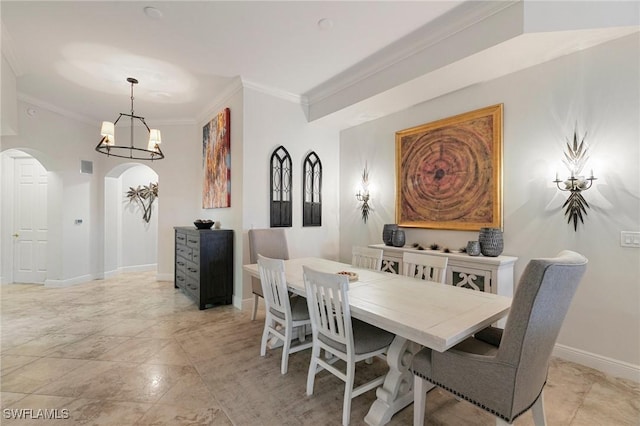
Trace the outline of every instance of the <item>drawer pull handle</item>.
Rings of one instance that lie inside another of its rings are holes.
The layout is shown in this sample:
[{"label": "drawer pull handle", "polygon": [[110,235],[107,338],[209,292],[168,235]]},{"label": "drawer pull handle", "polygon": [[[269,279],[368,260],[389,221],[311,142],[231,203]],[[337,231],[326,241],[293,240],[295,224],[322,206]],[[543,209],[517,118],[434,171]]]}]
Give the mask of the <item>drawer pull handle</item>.
[{"label": "drawer pull handle", "polygon": [[199,241],[190,239],[188,241],[191,243],[196,243]]}]

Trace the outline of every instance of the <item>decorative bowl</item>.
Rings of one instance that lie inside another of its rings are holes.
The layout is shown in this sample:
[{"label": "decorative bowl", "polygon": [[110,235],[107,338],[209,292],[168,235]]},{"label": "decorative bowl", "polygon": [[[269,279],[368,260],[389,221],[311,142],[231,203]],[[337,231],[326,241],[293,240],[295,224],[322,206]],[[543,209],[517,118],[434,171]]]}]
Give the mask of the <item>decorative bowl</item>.
[{"label": "decorative bowl", "polygon": [[349,271],[340,271],[336,273],[339,275],[343,275],[348,277],[349,281],[355,281],[359,278],[357,273]]},{"label": "decorative bowl", "polygon": [[194,221],[194,225],[195,225],[197,229],[212,229],[210,228],[214,225],[214,221],[208,220],[198,220]]}]

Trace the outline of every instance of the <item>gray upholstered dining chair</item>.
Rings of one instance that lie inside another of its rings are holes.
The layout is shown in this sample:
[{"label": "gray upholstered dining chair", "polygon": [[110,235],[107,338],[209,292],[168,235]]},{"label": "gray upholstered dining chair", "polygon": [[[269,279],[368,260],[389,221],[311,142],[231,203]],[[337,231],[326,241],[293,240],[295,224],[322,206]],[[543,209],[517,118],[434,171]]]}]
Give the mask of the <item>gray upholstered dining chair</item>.
[{"label": "gray upholstered dining chair", "polygon": [[[354,388],[355,368],[356,363],[385,353],[396,335],[351,317],[348,296],[348,276],[317,271],[303,265],[305,287],[312,330],[313,345],[308,375],[306,392],[309,396],[313,394],[315,375],[325,369],[345,382],[342,423],[345,426],[349,424],[352,398],[356,397],[381,385],[385,378],[384,374]],[[333,363],[339,359],[347,363],[344,372],[337,368]],[[322,359],[321,349],[333,357],[327,359]]]},{"label": "gray upholstered dining chair", "polygon": [[[286,281],[284,259],[273,259],[258,255],[258,265],[261,279],[261,283],[266,310],[265,321],[260,352],[261,356],[265,356],[269,337],[277,338],[283,342],[281,365],[281,374],[286,374],[288,369],[288,359],[290,354],[312,347],[312,341],[305,342],[306,326],[311,324],[306,298],[302,297],[291,297],[288,290]],[[299,343],[292,346],[293,330],[298,330]]]},{"label": "gray upholstered dining chair", "polygon": [[379,271],[381,270],[383,257],[383,250],[367,247],[354,246],[352,249],[352,266],[357,267]]},{"label": "gray upholstered dining chair", "polygon": [[[287,260],[289,259],[289,254],[287,241],[284,229],[280,228],[270,228],[268,229],[252,229],[248,231],[249,246],[250,252],[250,259],[251,263],[257,263],[258,259],[258,254],[269,258]],[[259,301],[259,297],[263,297],[262,287],[259,279],[252,277],[252,292],[254,295],[254,300],[251,321],[255,320]]]},{"label": "gray upholstered dining chair", "polygon": [[587,259],[580,254],[570,251],[562,251],[554,258],[532,259],[525,268],[515,293],[504,331],[491,327],[483,330],[449,350],[441,353],[428,349],[423,349],[415,355],[411,367],[414,377],[414,426],[424,424],[426,392],[429,382],[451,392],[458,397],[466,400],[495,415],[497,425],[510,424],[519,416],[531,408],[535,425],[545,425],[543,390],[546,383],[549,360],[561,326],[578,285],[586,269]]}]

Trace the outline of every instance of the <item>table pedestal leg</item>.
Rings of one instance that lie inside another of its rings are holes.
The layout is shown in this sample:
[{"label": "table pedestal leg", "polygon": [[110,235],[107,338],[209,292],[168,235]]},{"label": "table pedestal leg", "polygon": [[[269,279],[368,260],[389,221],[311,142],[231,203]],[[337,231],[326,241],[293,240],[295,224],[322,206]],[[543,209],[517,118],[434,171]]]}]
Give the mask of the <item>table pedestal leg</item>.
[{"label": "table pedestal leg", "polygon": [[419,345],[400,336],[396,336],[389,348],[387,355],[387,362],[389,366],[389,371],[382,386],[376,390],[376,394],[377,398],[374,402],[365,418],[365,422],[369,425],[383,425],[389,422],[392,416],[397,412],[413,402],[413,375],[409,370],[413,357],[423,346]]}]

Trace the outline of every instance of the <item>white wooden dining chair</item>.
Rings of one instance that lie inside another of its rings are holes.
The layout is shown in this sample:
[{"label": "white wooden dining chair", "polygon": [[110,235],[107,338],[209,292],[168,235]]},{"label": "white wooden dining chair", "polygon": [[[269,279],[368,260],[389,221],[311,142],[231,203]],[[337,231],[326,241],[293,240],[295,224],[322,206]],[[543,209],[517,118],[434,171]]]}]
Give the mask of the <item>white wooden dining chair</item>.
[{"label": "white wooden dining chair", "polygon": [[352,249],[352,266],[362,268],[380,271],[382,266],[383,250],[366,247],[354,246]]},{"label": "white wooden dining chair", "polygon": [[[261,278],[261,283],[266,310],[265,323],[262,337],[260,355],[265,356],[268,341],[270,337],[275,337],[283,342],[281,366],[281,373],[286,375],[288,368],[288,359],[290,354],[312,347],[312,341],[305,342],[306,326],[311,324],[306,299],[298,296],[290,298],[286,282],[284,261],[280,259],[270,259],[258,254],[258,265]],[[293,333],[294,329],[298,330],[299,344],[292,346]]]},{"label": "white wooden dining chair", "polygon": [[[313,394],[315,375],[324,368],[345,382],[342,423],[345,426],[349,424],[351,403],[352,398],[377,387],[383,383],[385,376],[378,377],[354,389],[355,366],[357,362],[384,354],[393,340],[395,335],[359,320],[351,318],[348,297],[348,277],[341,275],[316,271],[304,266],[304,278],[312,329],[313,343],[311,358],[308,374],[306,392],[309,396]],[[332,364],[339,358],[347,364],[344,373]],[[329,359],[321,358],[321,349],[333,356]]]},{"label": "white wooden dining chair", "polygon": [[403,252],[403,275],[407,276],[435,282],[444,283],[446,276],[446,270],[448,259],[446,256],[435,256],[421,253]]}]

